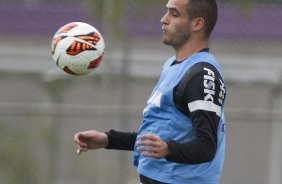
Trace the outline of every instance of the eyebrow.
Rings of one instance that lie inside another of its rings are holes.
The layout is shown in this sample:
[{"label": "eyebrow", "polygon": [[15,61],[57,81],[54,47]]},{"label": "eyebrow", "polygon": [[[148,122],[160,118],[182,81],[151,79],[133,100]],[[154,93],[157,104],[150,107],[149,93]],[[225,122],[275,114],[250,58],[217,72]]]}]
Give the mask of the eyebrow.
[{"label": "eyebrow", "polygon": [[176,12],[180,14],[180,12],[177,8],[173,7],[166,7],[167,12],[168,11],[172,11]]}]

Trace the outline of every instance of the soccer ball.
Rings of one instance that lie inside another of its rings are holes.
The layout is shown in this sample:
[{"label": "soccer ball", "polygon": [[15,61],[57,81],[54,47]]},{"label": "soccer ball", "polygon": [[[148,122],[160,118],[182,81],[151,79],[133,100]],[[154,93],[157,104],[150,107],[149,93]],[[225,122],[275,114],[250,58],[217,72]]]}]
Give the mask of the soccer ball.
[{"label": "soccer ball", "polygon": [[56,32],[54,36],[51,44],[51,48],[52,56],[58,67],[64,71],[69,74],[76,75],[83,75],[87,74],[95,69],[99,65],[102,60],[105,48],[104,40],[102,36],[98,30],[94,27],[86,23],[80,22],[73,22],[63,26]]}]

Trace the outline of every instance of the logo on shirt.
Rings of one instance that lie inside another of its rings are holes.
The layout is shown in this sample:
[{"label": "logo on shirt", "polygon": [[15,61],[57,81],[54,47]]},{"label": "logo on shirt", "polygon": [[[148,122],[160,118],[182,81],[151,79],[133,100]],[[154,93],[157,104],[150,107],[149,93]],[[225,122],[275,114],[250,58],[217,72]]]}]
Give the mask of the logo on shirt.
[{"label": "logo on shirt", "polygon": [[224,122],[221,126],[221,132],[225,132],[226,130],[226,126]]},{"label": "logo on shirt", "polygon": [[218,100],[220,104],[223,104],[223,102],[225,95],[226,91],[224,82],[223,81],[219,79],[220,83],[220,89],[219,96]]},{"label": "logo on shirt", "polygon": [[162,93],[158,91],[155,91],[154,93],[150,98],[147,103],[153,105],[157,107],[160,107],[161,101],[161,99]]},{"label": "logo on shirt", "polygon": [[206,73],[208,74],[204,75],[204,82],[203,80],[204,88],[204,93],[205,95],[204,100],[206,101],[210,101],[214,102],[215,88],[215,82],[214,84],[215,79],[215,75],[213,71],[209,69],[204,67],[204,70],[208,72]]}]

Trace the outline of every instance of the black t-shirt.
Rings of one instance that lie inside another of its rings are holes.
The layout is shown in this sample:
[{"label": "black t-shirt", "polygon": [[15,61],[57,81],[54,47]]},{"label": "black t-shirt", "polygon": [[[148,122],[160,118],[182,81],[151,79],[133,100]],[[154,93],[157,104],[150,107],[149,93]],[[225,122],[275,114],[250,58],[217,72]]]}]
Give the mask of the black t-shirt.
[{"label": "black t-shirt", "polygon": [[[188,164],[197,164],[211,161],[215,155],[217,147],[217,132],[220,119],[220,114],[221,108],[225,99],[225,88],[224,81],[215,67],[207,62],[201,62],[192,66],[185,74],[178,84],[174,89],[173,95],[175,107],[184,114],[191,119],[193,128],[195,132],[195,138],[189,142],[181,143],[173,141],[167,141],[168,145],[171,151],[171,155],[165,158],[169,161]],[[137,134],[136,132],[123,132],[112,130],[110,130],[107,134],[109,138],[109,144],[107,149],[130,150],[134,150],[134,146]],[[182,61],[175,61],[172,65],[180,63]],[[208,52],[208,49],[204,49],[199,52]]]}]

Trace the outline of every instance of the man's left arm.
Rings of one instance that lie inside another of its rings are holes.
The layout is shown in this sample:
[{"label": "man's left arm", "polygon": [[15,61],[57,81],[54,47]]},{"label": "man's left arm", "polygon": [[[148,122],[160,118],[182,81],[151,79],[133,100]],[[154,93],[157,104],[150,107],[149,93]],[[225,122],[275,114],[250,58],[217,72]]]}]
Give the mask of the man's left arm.
[{"label": "man's left arm", "polygon": [[180,163],[191,164],[198,164],[212,161],[217,151],[217,134],[219,126],[222,108],[225,96],[225,88],[223,80],[221,76],[214,66],[205,62],[197,64],[191,68],[190,73],[188,72],[182,83],[183,93],[186,98],[186,108],[188,107],[186,114],[191,120],[195,136],[191,141],[183,143],[179,143],[171,140],[167,142],[171,154],[166,157],[167,160]]},{"label": "man's left arm", "polygon": [[[198,63],[189,70],[192,72],[187,72],[183,79],[177,87],[181,97],[179,101],[175,99],[176,107],[191,119],[192,124],[195,136],[191,141],[182,143],[176,142],[172,140],[165,142],[158,137],[146,137],[145,141],[138,143],[140,147],[140,151],[145,151],[143,156],[148,156],[156,158],[160,158],[164,157],[169,161],[187,164],[197,164],[209,162],[214,158],[217,148],[217,133],[220,120],[222,106],[225,98],[225,89],[223,80],[216,69],[211,65],[207,63]],[[180,104],[185,101],[184,105]],[[185,100],[182,100],[184,96]]]}]

